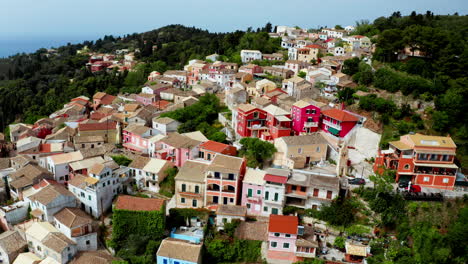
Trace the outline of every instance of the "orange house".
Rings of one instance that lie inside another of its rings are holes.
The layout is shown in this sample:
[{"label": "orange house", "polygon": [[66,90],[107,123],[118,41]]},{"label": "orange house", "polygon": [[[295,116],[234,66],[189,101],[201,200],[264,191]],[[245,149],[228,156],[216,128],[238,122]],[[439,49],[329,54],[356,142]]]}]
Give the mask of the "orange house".
[{"label": "orange house", "polygon": [[380,172],[384,169],[389,169],[396,170],[396,181],[410,181],[415,184],[427,187],[450,190],[453,190],[458,170],[458,166],[454,163],[456,152],[456,145],[450,137],[433,136],[429,136],[416,133],[401,136],[399,141],[395,141],[389,142],[389,149],[385,150],[379,150],[374,166],[374,171]]}]

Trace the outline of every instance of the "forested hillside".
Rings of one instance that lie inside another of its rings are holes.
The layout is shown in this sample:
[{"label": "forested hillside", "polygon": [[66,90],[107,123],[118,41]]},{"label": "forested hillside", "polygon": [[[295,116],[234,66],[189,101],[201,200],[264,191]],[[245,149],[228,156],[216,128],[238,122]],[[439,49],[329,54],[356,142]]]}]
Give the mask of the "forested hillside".
[{"label": "forested hillside", "polygon": [[[267,32],[273,30],[269,23],[264,27],[256,30],[238,31],[230,33],[211,33],[205,30],[177,25],[172,25],[144,33],[128,35],[121,37],[106,36],[95,41],[86,41],[80,44],[59,47],[56,54],[48,54],[46,49],[41,49],[31,54],[19,54],[6,59],[0,59],[0,132],[8,124],[20,119],[25,122],[33,122],[39,117],[48,115],[59,108],[71,98],[81,95],[91,96],[97,91],[105,91],[116,95],[119,91],[128,92],[136,92],[145,81],[149,72],[156,70],[162,72],[168,69],[180,69],[191,59],[202,59],[206,56],[216,52],[226,61],[240,62],[239,50],[244,49],[258,49],[263,52],[270,53],[276,51],[280,45],[280,39],[270,39]],[[102,72],[94,74],[84,67],[89,57],[81,55],[77,55],[77,51],[86,46],[92,51],[106,53],[125,48],[132,50],[139,49],[141,53],[136,53],[138,61],[146,62],[137,66],[135,72],[113,73]]]},{"label": "forested hillside", "polygon": [[[359,100],[360,109],[375,111],[379,113],[378,117],[384,124],[384,130],[381,144],[384,148],[388,141],[395,140],[401,135],[413,131],[420,131],[427,134],[450,134],[455,141],[458,147],[457,155],[464,168],[468,167],[468,110],[468,76],[466,70],[468,66],[468,16],[460,16],[456,15],[446,16],[435,15],[429,11],[425,14],[418,14],[414,12],[407,16],[403,16],[397,11],[390,16],[377,18],[372,24],[367,21],[359,21],[354,33],[369,36],[376,46],[373,56],[372,68],[358,59],[347,61],[343,71],[348,74],[353,75],[353,79],[363,86],[376,88],[392,93],[400,92],[405,96],[411,96],[416,99],[434,103],[435,108],[426,108],[422,116],[411,111],[409,106],[405,105],[398,109],[392,102],[370,96]],[[406,58],[399,57],[404,48],[409,49],[410,55]],[[345,95],[349,95],[349,90]]]}]

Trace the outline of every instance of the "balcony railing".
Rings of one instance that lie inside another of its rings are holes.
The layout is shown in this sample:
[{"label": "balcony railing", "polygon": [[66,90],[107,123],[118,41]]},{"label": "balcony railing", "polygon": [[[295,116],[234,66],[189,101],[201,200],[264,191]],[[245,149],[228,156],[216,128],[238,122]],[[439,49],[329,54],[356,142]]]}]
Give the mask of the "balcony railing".
[{"label": "balcony railing", "polygon": [[304,127],[318,127],[318,122],[305,122],[304,125]]},{"label": "balcony railing", "polygon": [[338,130],[341,130],[341,126],[337,124],[332,123],[332,122],[327,120],[323,120],[323,122],[324,124],[329,126],[330,127],[334,128]]}]

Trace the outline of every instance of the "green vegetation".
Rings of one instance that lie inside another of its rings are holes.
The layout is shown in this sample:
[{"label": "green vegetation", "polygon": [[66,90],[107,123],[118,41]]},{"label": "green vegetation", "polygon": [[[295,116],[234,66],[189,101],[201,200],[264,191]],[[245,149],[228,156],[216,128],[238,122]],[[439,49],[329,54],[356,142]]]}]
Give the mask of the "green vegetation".
[{"label": "green vegetation", "polygon": [[276,151],[277,151],[273,144],[256,138],[243,138],[239,141],[242,146],[239,152],[239,156],[247,158],[247,166],[254,168],[257,167],[263,167],[264,164],[271,159]]},{"label": "green vegetation", "polygon": [[115,155],[110,157],[112,157],[112,158],[118,165],[123,166],[127,166],[133,161],[127,157],[123,155]]},{"label": "green vegetation", "polygon": [[326,264],[326,261],[321,259],[313,258],[315,259],[307,259],[303,261],[299,261],[294,263],[295,264]]},{"label": "green vegetation", "polygon": [[196,131],[200,131],[209,139],[215,141],[222,142],[226,142],[226,135],[220,131],[221,127],[217,121],[218,113],[225,112],[225,108],[220,106],[219,99],[213,94],[207,94],[201,97],[200,97],[198,102],[190,106],[178,109],[171,112],[163,113],[160,117],[169,117],[183,123],[178,127],[178,132],[181,133]]},{"label": "green vegetation", "polygon": [[330,205],[326,205],[321,207],[320,211],[312,209],[306,209],[306,214],[319,219],[325,221],[329,224],[335,226],[342,226],[346,227],[356,223],[357,218],[356,215],[359,209],[351,198],[348,199],[344,198],[338,198],[334,200]]},{"label": "green vegetation", "polygon": [[164,207],[159,211],[133,211],[114,209],[112,219],[112,239],[108,242],[108,246],[112,247],[116,251],[116,255],[129,262],[130,263],[154,263],[154,256],[162,238],[165,226],[165,211]]},{"label": "green vegetation", "polygon": [[226,263],[249,262],[258,262],[261,258],[261,241],[244,240],[238,239],[234,237],[234,232],[240,221],[232,221],[234,222],[225,224],[224,231],[215,232],[212,228],[208,229],[208,233],[205,240],[205,246],[206,252],[203,263]]},{"label": "green vegetation", "polygon": [[[268,34],[272,24],[268,24],[254,32],[250,28],[248,32],[240,31],[229,33],[211,33],[205,30],[179,25],[171,25],[141,34],[133,34],[120,37],[108,36],[94,41],[86,41],[80,44],[62,46],[57,49],[57,55],[49,55],[46,49],[41,49],[31,54],[20,54],[0,60],[0,113],[4,118],[0,120],[0,131],[18,118],[32,122],[43,116],[47,116],[59,109],[72,98],[82,95],[90,97],[97,91],[104,91],[111,94],[115,94],[119,92],[138,92],[151,71],[163,72],[169,69],[181,69],[190,59],[203,59],[207,56],[216,52],[225,60],[240,63],[240,49],[258,49],[265,53],[272,53],[281,49],[280,44],[281,39],[269,38]],[[91,52],[107,53],[126,48],[134,52],[137,48],[141,51],[134,54],[141,63],[135,67],[135,71],[127,72],[114,71],[93,73],[85,67],[89,57],[75,53],[87,46]]]},{"label": "green vegetation", "polygon": [[159,193],[168,197],[172,197],[174,195],[175,191],[175,176],[177,175],[178,171],[177,167],[172,167],[174,168],[168,168],[165,172],[167,175],[165,179],[160,183],[160,188]]}]

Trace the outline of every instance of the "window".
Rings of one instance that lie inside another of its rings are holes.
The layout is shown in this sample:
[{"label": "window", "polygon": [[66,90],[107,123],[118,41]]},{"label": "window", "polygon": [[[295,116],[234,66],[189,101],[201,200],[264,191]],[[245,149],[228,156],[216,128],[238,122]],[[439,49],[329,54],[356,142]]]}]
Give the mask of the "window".
[{"label": "window", "polygon": [[266,206],[264,206],[263,209],[264,212],[267,212],[268,211],[268,207]]},{"label": "window", "polygon": [[289,248],[289,243],[283,243],[283,248]]},{"label": "window", "polygon": [[313,191],[313,195],[314,197],[318,197],[319,193],[319,189],[314,189]]},{"label": "window", "polygon": [[86,245],[90,245],[90,240],[86,240]]},{"label": "window", "polygon": [[301,186],[300,189],[301,192],[306,192],[306,187],[305,186]]},{"label": "window", "polygon": [[332,197],[332,191],[327,191],[327,199],[331,199]]},{"label": "window", "polygon": [[261,190],[257,190],[257,195],[261,195]]},{"label": "window", "polygon": [[207,160],[211,160],[211,154],[209,152],[207,155]]},{"label": "window", "polygon": [[253,191],[250,187],[248,190],[247,197],[252,197],[253,195]]},{"label": "window", "polygon": [[411,167],[410,166],[409,164],[405,164],[404,167],[405,170],[407,170]]},{"label": "window", "polygon": [[185,198],[182,197],[181,199],[181,203],[185,204]]},{"label": "window", "polygon": [[267,190],[265,193],[265,199],[268,200],[269,198],[269,193]]},{"label": "window", "polygon": [[229,173],[228,175],[228,179],[230,180],[234,180],[234,174],[233,173]]},{"label": "window", "polygon": [[298,148],[298,153],[301,154],[302,152],[302,148]]},{"label": "window", "polygon": [[41,251],[41,248],[38,244],[37,249],[39,251]]},{"label": "window", "polygon": [[214,174],[215,178],[220,178],[220,173],[219,172],[215,172]]},{"label": "window", "polygon": [[316,150],[316,152],[320,152],[321,151],[320,147],[317,147]]},{"label": "window", "polygon": [[290,236],[291,238],[291,234],[285,234],[285,237],[289,238]]},{"label": "window", "polygon": [[444,178],[443,181],[443,183],[449,183],[449,178]]},{"label": "window", "polygon": [[195,200],[192,200],[192,205],[193,207],[197,207],[197,200],[193,199]]},{"label": "window", "polygon": [[186,184],[182,184],[182,192],[186,192]]},{"label": "window", "polygon": [[85,197],[85,196],[84,192],[81,192],[80,196],[81,194],[81,197]]},{"label": "window", "polygon": [[277,208],[272,208],[272,214],[277,215],[278,215],[279,211]]},{"label": "window", "polygon": [[274,195],[274,201],[278,201],[279,195],[280,194],[276,193]]},{"label": "window", "polygon": [[279,237],[281,235],[278,233],[274,233],[275,238],[276,237]]},{"label": "window", "polygon": [[429,182],[429,177],[424,177],[423,180],[425,182]]},{"label": "window", "polygon": [[91,200],[91,196],[89,195],[88,195],[88,200],[92,201]]},{"label": "window", "polygon": [[251,204],[247,203],[246,205],[247,209],[250,209],[251,208]]},{"label": "window", "polygon": [[200,192],[199,188],[201,188],[197,185],[196,187],[195,185],[195,193],[199,193]]},{"label": "window", "polygon": [[272,241],[271,243],[271,247],[276,248],[277,246],[277,242]]}]

